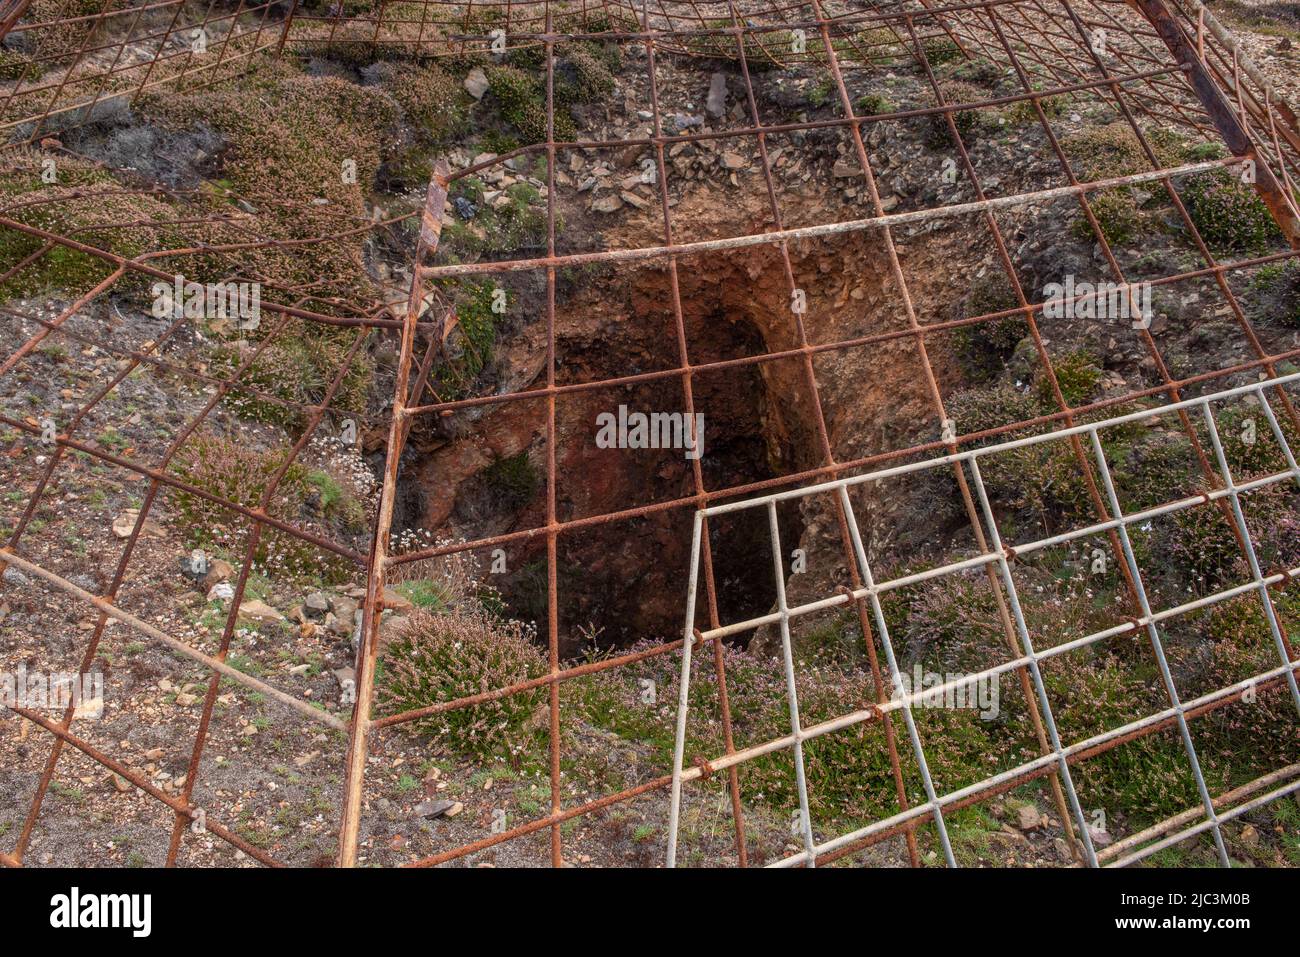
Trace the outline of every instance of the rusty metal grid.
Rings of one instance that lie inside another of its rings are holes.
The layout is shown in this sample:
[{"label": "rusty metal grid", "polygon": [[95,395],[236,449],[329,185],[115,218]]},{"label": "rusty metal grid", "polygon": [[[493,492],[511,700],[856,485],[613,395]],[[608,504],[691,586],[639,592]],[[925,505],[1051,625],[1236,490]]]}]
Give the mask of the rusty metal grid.
[{"label": "rusty metal grid", "polygon": [[[1207,11],[1194,2],[1081,3],[1041,0],[898,4],[770,3],[757,9],[735,2],[419,4],[419,19],[377,3],[370,16],[312,15],[274,4],[201,7],[166,1],[104,12],[75,51],[0,87],[0,130],[13,163],[31,163],[25,145],[61,150],[57,132],[94,119],[100,104],[158,90],[174,96],[236,75],[257,56],[294,55],[316,43],[402,44],[433,58],[492,47],[485,25],[502,30],[510,47],[541,47],[546,71],[546,141],[461,169],[437,168],[421,211],[377,223],[339,218],[337,230],[315,241],[415,227],[406,301],[322,296],[310,288],[281,290],[259,353],[293,320],[352,329],[356,337],[319,403],[296,408],[307,420],[258,507],[249,508],[188,486],[167,470],[171,459],[230,391],[238,388],[255,355],[223,379],[167,361],[161,349],[188,321],[180,318],[156,341],[132,347],[71,331],[68,320],[127,278],[169,279],[166,260],[198,251],[224,257],[235,277],[241,251],[278,245],[254,215],[206,219],[238,231],[238,241],[124,257],[95,246],[93,235],[64,235],[20,222],[0,209],[0,225],[36,238],[41,247],[22,262],[0,264],[2,282],[60,250],[102,260],[111,272],[50,320],[4,307],[6,328],[32,330],[6,339],[0,376],[12,373],[45,341],[84,341],[120,358],[118,373],[59,428],[40,481],[3,550],[6,563],[98,612],[81,668],[91,665],[111,618],[212,670],[183,791],[170,796],[76,733],[72,708],[57,722],[25,708],[13,709],[51,735],[51,751],[24,825],[0,863],[20,865],[65,746],[77,749],[161,802],[175,815],[167,858],[173,864],[196,809],[189,799],[202,768],[208,725],[222,678],[261,692],[310,721],[348,733],[337,863],[357,865],[370,739],[428,715],[542,687],[547,688],[551,808],[533,820],[417,862],[435,866],[532,833],[548,833],[552,864],[566,863],[561,825],[596,810],[656,793],[666,800],[674,784],[725,766],[738,865],[749,863],[739,774],[745,755],[734,746],[707,518],[726,503],[844,484],[928,454],[952,471],[999,610],[1043,756],[1019,777],[1046,777],[1080,863],[1098,864],[1069,783],[1069,763],[1230,701],[1239,688],[1184,706],[1170,686],[1172,709],[1104,741],[1062,746],[1017,612],[1014,586],[971,447],[1034,426],[1071,445],[1098,519],[1116,554],[1129,552],[1105,460],[1091,461],[1098,417],[1145,399],[1166,403],[1195,448],[1211,504],[1229,518],[1242,555],[1254,553],[1219,446],[1205,450],[1192,416],[1209,407],[1184,397],[1248,373],[1266,380],[1269,423],[1300,424],[1278,364],[1300,357],[1300,349],[1267,351],[1227,281],[1231,274],[1295,258],[1300,238],[1294,183],[1300,172],[1300,136],[1295,117]],[[1063,199],[1077,201],[1115,282],[1129,283],[1091,205],[1096,192],[1135,183],[1165,190],[1198,251],[1198,265],[1154,279],[1157,286],[1210,276],[1227,304],[1251,357],[1176,378],[1148,329],[1135,330],[1161,384],[1079,407],[1070,407],[1058,383],[1035,319],[1045,305],[1022,288],[998,213]],[[696,462],[692,496],[581,518],[562,517],[557,459],[557,399],[576,392],[675,379],[693,414],[692,383],[698,377],[784,361],[799,363],[820,446],[818,467],[737,487],[709,489]],[[395,568],[425,559],[537,540],[546,546],[548,675],[407,714],[371,715],[384,587]],[[936,424],[948,422],[943,390],[925,349],[928,338],[1013,316],[1025,318],[1057,412],[845,461],[835,460],[818,387],[814,358],[902,339],[914,344]],[[778,250],[790,297],[798,294],[790,246],[846,235],[884,249],[905,328],[828,344],[809,341],[800,312],[790,312],[794,348],[737,359],[692,364],[678,285],[678,269],[700,255],[758,247]],[[561,802],[561,683],[645,657],[712,652],[726,755],[646,782],[567,807]],[[396,554],[391,541],[401,453],[413,422],[490,404],[540,401],[546,408],[545,523],[537,527]],[[259,538],[272,529],[356,564],[367,580],[355,709],[345,721],[224,663]],[[557,543],[563,535],[670,510],[694,515],[699,554],[691,578],[703,582],[700,618],[688,621],[688,638],[585,665],[560,658]],[[217,656],[209,656],[114,605],[153,504],[166,488],[202,496],[246,518],[251,533]],[[399,343],[391,406],[377,424],[387,432],[386,460],[370,552],[362,554],[267,512],[276,485],[324,424],[352,412],[333,405],[349,365],[374,336]],[[568,266],[648,264],[668,271],[675,322],[672,367],[586,382],[565,382],[557,371],[557,273]],[[446,400],[431,390],[429,376],[452,315],[435,288],[440,280],[517,272],[544,274],[547,292],[544,387]],[[95,596],[23,554],[24,536],[58,468],[72,451],[143,477],[148,489],[107,591]],[[557,155],[575,149],[599,151],[633,145],[654,151],[663,235],[656,245],[570,250],[557,243]],[[518,156],[535,154],[547,159],[547,244],[543,256],[461,264],[436,261],[449,185]],[[555,46],[576,36],[643,49],[653,135],[643,140],[556,142],[554,91]],[[911,226],[981,222],[1020,305],[960,320],[921,323],[894,234]],[[761,229],[685,242],[671,212],[668,148],[705,139],[738,139],[757,146],[769,215]],[[909,808],[888,681],[878,649],[895,672],[887,634],[872,623],[876,591],[846,495],[837,497],[839,533],[850,578],[837,602],[854,607],[869,654],[900,811],[897,819],[818,851],[804,817],[805,851],[791,863],[825,862],[890,834],[904,834],[912,865],[921,864],[915,832],[930,818],[943,833],[940,798]],[[105,395],[142,365],[161,369],[214,390],[202,413],[179,429],[162,461],[142,462],[90,443],[77,431]],[[831,126],[847,135],[870,205],[863,218],[786,228],[767,144],[769,137]],[[883,206],[866,136],[874,123],[923,116],[943,117],[975,200],[890,213]],[[1173,185],[1187,174],[1245,166],[1292,249],[1225,263],[1210,253]],[[986,194],[959,130],[957,114],[1016,103],[1031,109],[1059,162],[1062,185],[1007,195]],[[707,133],[666,133],[655,76],[657,56],[715,57],[728,49],[744,83],[746,120],[733,128]],[[1055,134],[1043,101],[1081,90],[1101,97],[1131,129],[1150,163],[1150,172],[1083,182]],[[840,118],[773,125],[760,112],[750,71],[756,56],[782,66],[811,62],[830,73]],[[926,55],[926,41],[940,36],[1013,69],[1022,92],[997,99],[949,103]],[[934,106],[858,117],[844,75],[884,56],[913,60],[931,87]],[[1123,859],[1138,859],[1166,841],[1209,829],[1239,809],[1290,791],[1288,768],[1216,799],[1140,836],[1152,844]],[[1155,117],[1227,145],[1230,157],[1172,166],[1161,164],[1138,119]],[[1261,680],[1295,686],[1295,653],[1269,592],[1290,585],[1292,570],[1256,570],[1253,584],[1273,624],[1284,663]],[[1157,613],[1146,607],[1140,572],[1127,561],[1123,568],[1135,615],[1127,630],[1147,629],[1157,650]],[[279,863],[219,821],[206,820],[208,831],[264,864]],[[22,0],[0,11],[0,36],[58,25],[26,22]],[[173,38],[209,30],[217,57],[171,52]],[[960,801],[970,803],[1012,786],[992,778]],[[43,430],[24,419],[0,414],[4,426],[34,438]],[[781,43],[793,29],[806,32],[806,51],[790,54]],[[1098,27],[1112,38],[1105,58],[1089,42]],[[122,62],[143,42],[157,45],[142,62]]]}]

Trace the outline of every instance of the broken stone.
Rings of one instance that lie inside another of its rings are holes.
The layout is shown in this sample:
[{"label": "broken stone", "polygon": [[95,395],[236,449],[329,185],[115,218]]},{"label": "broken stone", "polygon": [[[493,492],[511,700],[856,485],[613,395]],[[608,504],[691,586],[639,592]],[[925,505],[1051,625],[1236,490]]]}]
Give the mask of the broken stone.
[{"label": "broken stone", "polygon": [[476,100],[480,100],[489,88],[490,84],[482,68],[476,67],[467,74],[463,85],[465,90]]},{"label": "broken stone", "polygon": [[1094,846],[1101,848],[1107,847],[1114,842],[1114,838],[1104,829],[1097,827],[1089,827],[1089,835]]},{"label": "broken stone", "polygon": [[206,598],[207,601],[219,601],[224,602],[232,600],[234,596],[234,587],[227,582],[219,582],[209,589]]},{"label": "broken stone", "polygon": [[211,590],[216,584],[227,581],[234,576],[234,569],[231,564],[221,559],[208,559],[207,571],[203,578],[202,583],[205,589]]},{"label": "broken stone", "polygon": [[1022,831],[1031,831],[1045,826],[1046,820],[1035,805],[1027,805],[1018,808],[1017,826]]},{"label": "broken stone", "polygon": [[340,637],[350,637],[353,632],[355,626],[358,607],[356,603],[348,599],[336,599],[334,607],[333,620],[327,618],[326,627],[329,632]]},{"label": "broken stone", "polygon": [[714,72],[710,78],[710,86],[706,101],[706,112],[711,118],[718,119],[725,114],[727,90],[726,74],[719,72]]},{"label": "broken stone", "polygon": [[728,170],[735,171],[743,168],[748,165],[748,160],[740,155],[729,151],[722,153],[721,159],[723,166]]},{"label": "broken stone", "polygon": [[259,622],[272,622],[285,620],[283,615],[274,608],[264,602],[255,599],[242,602],[239,608],[238,617],[247,620]]},{"label": "broken stone", "polygon": [[418,817],[435,818],[456,816],[464,807],[457,802],[446,800],[430,800],[418,803],[413,810],[413,815]]},{"label": "broken stone", "polygon": [[595,212],[608,214],[616,211],[623,206],[623,200],[618,194],[609,194],[594,201],[591,208]]},{"label": "broken stone", "polygon": [[412,602],[398,592],[391,588],[386,587],[384,590],[382,604],[384,609],[392,610],[395,614],[404,614],[413,610],[414,606]]},{"label": "broken stone", "polygon": [[323,621],[332,608],[329,597],[322,593],[317,592],[308,596],[302,605],[302,610],[307,619],[314,621]]},{"label": "broken stone", "polygon": [[[112,524],[113,534],[120,539],[125,539],[130,536],[139,517],[139,509],[127,509],[118,515]],[[151,519],[146,519],[141,528],[142,533],[154,537],[160,537],[166,533],[159,524]]]}]

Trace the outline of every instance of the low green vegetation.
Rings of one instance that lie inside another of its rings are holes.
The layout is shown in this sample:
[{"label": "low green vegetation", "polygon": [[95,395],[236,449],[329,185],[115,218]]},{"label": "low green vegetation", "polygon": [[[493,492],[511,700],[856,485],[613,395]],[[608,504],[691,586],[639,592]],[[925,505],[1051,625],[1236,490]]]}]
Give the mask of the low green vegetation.
[{"label": "low green vegetation", "polygon": [[[454,701],[487,691],[509,687],[546,673],[546,658],[520,623],[497,618],[480,608],[456,606],[445,611],[421,610],[407,617],[385,646],[377,695],[380,713],[393,714]],[[546,696],[544,688],[537,688],[434,714],[415,723],[416,730],[430,737],[435,747],[448,752],[485,759],[506,758],[526,746],[539,728],[534,715]]]},{"label": "low green vegetation", "polygon": [[[206,494],[234,502],[250,510],[260,507],[269,486],[285,464],[287,451],[261,451],[237,439],[210,432],[194,435],[180,450],[173,461],[172,472],[178,479]],[[319,478],[313,481],[313,471],[295,461],[283,471],[266,508],[269,515],[299,527],[314,520],[321,526],[357,529],[360,507],[335,482],[338,492],[326,505]],[[240,554],[245,547],[252,520],[194,492],[175,491],[176,516],[189,547],[199,547],[223,553]],[[311,580],[335,581],[350,569],[341,559],[269,525],[263,526],[253,560],[259,573]]]}]

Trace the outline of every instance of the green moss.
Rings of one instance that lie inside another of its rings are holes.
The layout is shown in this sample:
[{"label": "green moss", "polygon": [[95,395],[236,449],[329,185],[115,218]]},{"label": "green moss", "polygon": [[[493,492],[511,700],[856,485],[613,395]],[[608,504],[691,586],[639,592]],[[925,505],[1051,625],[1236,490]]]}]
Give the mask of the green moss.
[{"label": "green moss", "polygon": [[[1096,396],[1100,386],[1103,373],[1095,358],[1085,351],[1073,351],[1053,361],[1053,367],[1061,393],[1067,404],[1073,407],[1084,405]],[[1050,379],[1041,373],[1036,378],[1035,389],[1040,404],[1045,408],[1055,408],[1055,399]]]},{"label": "green moss", "polygon": [[807,101],[810,106],[820,109],[830,103],[836,92],[836,88],[832,76],[822,72],[807,89]]},{"label": "green moss", "polygon": [[506,313],[495,313],[492,308],[498,287],[489,281],[475,284],[465,283],[448,287],[456,299],[456,327],[449,337],[443,360],[430,375],[436,393],[443,402],[469,395],[493,360],[496,339],[496,322],[508,313],[512,297],[503,289]]},{"label": "green moss", "polygon": [[509,457],[496,459],[483,473],[487,486],[495,504],[509,511],[517,510],[532,500],[543,482],[541,476],[525,451]]},{"label": "green moss", "polygon": [[883,96],[878,94],[863,94],[854,103],[855,113],[860,116],[873,116],[887,114],[892,112],[896,109],[891,102]]}]

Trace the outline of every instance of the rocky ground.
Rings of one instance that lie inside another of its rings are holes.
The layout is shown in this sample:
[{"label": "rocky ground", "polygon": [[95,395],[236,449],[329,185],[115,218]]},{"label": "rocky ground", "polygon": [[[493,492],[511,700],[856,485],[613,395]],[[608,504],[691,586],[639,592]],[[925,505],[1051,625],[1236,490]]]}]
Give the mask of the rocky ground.
[{"label": "rocky ground", "polygon": [[[109,619],[90,667],[105,676],[103,719],[75,721],[74,730],[170,796],[187,795],[208,817],[278,862],[325,866],[335,859],[346,736],[231,680],[213,687],[204,666]],[[173,490],[161,492],[127,566],[117,605],[205,654],[218,654],[231,619],[228,663],[346,721],[364,579],[359,568],[315,551],[252,567],[239,609],[231,608],[247,539],[239,516],[204,513]],[[546,735],[507,755],[469,755],[412,730],[379,733],[369,756],[361,853],[365,865],[400,865],[454,850],[545,815],[551,803]],[[500,403],[417,424],[404,474],[399,542],[404,547],[538,527],[546,518],[536,474],[546,427],[538,403]],[[566,661],[680,633],[689,518],[681,509],[638,524],[636,549],[617,525],[566,538],[561,546],[561,642]],[[561,805],[568,808],[659,779],[670,771],[676,656],[644,672],[566,683],[562,700]],[[677,365],[668,275],[653,266],[562,275],[556,324],[558,381],[572,384]],[[25,864],[163,864],[176,816],[121,777],[66,747],[25,847]],[[705,486],[716,489],[796,472],[822,461],[802,366],[783,362],[698,382],[696,397],[715,429]],[[75,451],[61,458],[23,535],[19,553],[96,595],[107,590],[150,481]],[[815,367],[834,457],[843,461],[936,438],[936,416],[912,339],[894,339],[869,349],[821,354]],[[124,298],[96,299],[0,383],[0,411],[35,428],[50,414],[63,422],[123,370],[127,352],[157,342],[167,326]],[[793,348],[786,278],[773,248],[682,258],[679,281],[686,337],[696,363]],[[563,150],[554,174],[560,253],[667,242],[653,151],[638,146]],[[284,519],[366,554],[382,455],[384,389],[391,391],[393,345],[381,341],[360,444],[345,443],[332,417],[308,446]],[[762,230],[772,221],[764,169],[753,140],[736,136],[670,146],[666,159],[673,242],[689,242]],[[807,337],[817,345],[905,328],[886,255],[859,233],[791,247],[795,283],[808,292]],[[587,426],[612,396],[596,389],[558,403],[562,521],[691,495],[692,474],[675,455],[633,461],[593,450]],[[547,166],[523,155],[483,170],[477,190],[456,183],[442,261],[544,253]],[[980,217],[899,227],[894,237],[921,325],[1007,307],[977,293],[1001,270]],[[832,127],[769,136],[766,157],[785,228],[864,218],[874,212],[846,133]],[[214,392],[149,366],[123,377],[79,427],[83,442],[151,466]],[[11,566],[0,592],[0,669],[77,670],[97,626],[94,611]],[[1064,866],[1072,859],[1047,788],[1032,783],[951,818],[955,854],[964,865]],[[972,200],[970,178],[943,176],[953,152],[922,119],[872,123],[864,133],[886,213]],[[1220,368],[1253,357],[1210,276],[1159,291],[1152,332],[1175,377]],[[664,859],[668,799],[662,786],[562,824],[566,863],[577,866],[658,866]],[[734,64],[658,54],[655,92],[663,130],[717,132],[751,125],[750,105]],[[504,280],[512,304],[458,397],[518,391],[545,382],[544,279],[519,273]],[[1078,208],[1062,201],[997,214],[1030,299],[1060,273],[1105,274],[1102,249],[1074,232]],[[970,160],[988,196],[1060,186],[1064,179],[1042,129],[1011,108],[971,120]],[[1042,322],[1052,359],[1086,351],[1097,374],[1089,401],[1156,384],[1155,364],[1136,338],[1100,322]],[[962,521],[886,489],[862,502],[873,553],[933,559],[960,547]],[[627,141],[654,133],[646,51],[628,45],[608,91],[573,108],[583,141]],[[0,715],[0,851],[16,848],[50,749],[48,733],[8,711]],[[743,776],[749,859],[762,864],[796,851],[787,760]],[[681,859],[694,867],[734,864],[733,824],[721,774],[685,790]],[[1295,92],[1294,5],[1219,4],[1280,90]],[[823,73],[809,67],[754,73],[755,99],[764,122],[832,119],[840,109]],[[454,76],[477,126],[439,152],[457,172],[505,153],[497,93],[480,67]],[[814,759],[833,808],[817,808],[819,840],[871,821],[893,797],[889,778],[835,780],[834,755]],[[821,594],[845,576],[829,512],[815,503],[781,519],[816,571],[790,583],[791,602]],[[13,529],[56,454],[29,431],[5,429],[0,527]],[[766,612],[774,595],[748,572],[762,537],[742,527],[717,542],[724,619]],[[1296,812],[1277,808],[1231,825],[1234,857],[1263,866],[1296,863]],[[1158,278],[1198,263],[1175,227],[1116,241],[1116,257],[1129,279]],[[275,454],[298,438],[294,429],[223,401],[209,423],[229,453]],[[930,105],[927,79],[901,64],[846,72],[850,98],[874,97],[874,112]],[[388,156],[348,213],[401,213],[419,206],[428,168],[413,173]],[[386,598],[389,629],[445,601],[441,568],[401,573]],[[231,330],[186,326],[162,348],[164,360],[193,371],[215,370]],[[987,385],[957,337],[935,339],[929,358],[946,401]],[[510,549],[508,575],[495,581],[512,615],[534,618],[540,543]],[[215,166],[236,131],[183,140],[195,153],[172,183],[230,191],[231,169]],[[403,246],[377,237],[359,253],[377,301],[403,302]],[[464,866],[542,865],[550,860],[550,830],[544,830],[451,861]],[[1082,95],[1052,108],[1053,133],[1068,142],[1118,118],[1106,104]],[[69,301],[63,289],[8,299],[6,342],[24,342],[37,327],[18,315],[54,318]],[[178,864],[257,864],[212,835],[185,831]],[[318,52],[301,57],[301,74],[373,89],[379,74]],[[1093,836],[1100,847],[1149,823],[1154,808],[1118,806]],[[68,145],[104,160],[124,142],[112,124],[65,137]],[[1018,347],[995,372],[1003,384],[1032,393],[1036,358]],[[898,837],[844,859],[845,865],[904,866],[908,850]],[[1300,346],[1300,333],[1265,314],[1257,330],[1269,352]],[[754,699],[780,704],[775,673],[755,655]],[[678,401],[675,383],[616,395],[664,409]],[[981,77],[986,95],[1004,95],[1013,79],[1000,69]],[[235,196],[231,204],[269,219],[270,197]],[[1248,275],[1231,281],[1248,306],[1267,305]],[[918,832],[922,861],[941,864],[933,828]],[[740,727],[751,743],[770,733],[767,712]],[[1211,863],[1205,842],[1164,863]],[[450,284],[441,290],[469,315],[472,298]],[[210,701],[211,718],[201,754],[193,746]],[[648,676],[660,693],[647,705],[638,679]],[[1138,202],[1167,217],[1153,192]],[[200,575],[190,563],[197,544],[206,563]],[[968,83],[948,64],[941,82]],[[1163,813],[1187,806],[1176,790]],[[1070,156],[1086,164],[1086,142]]]}]

